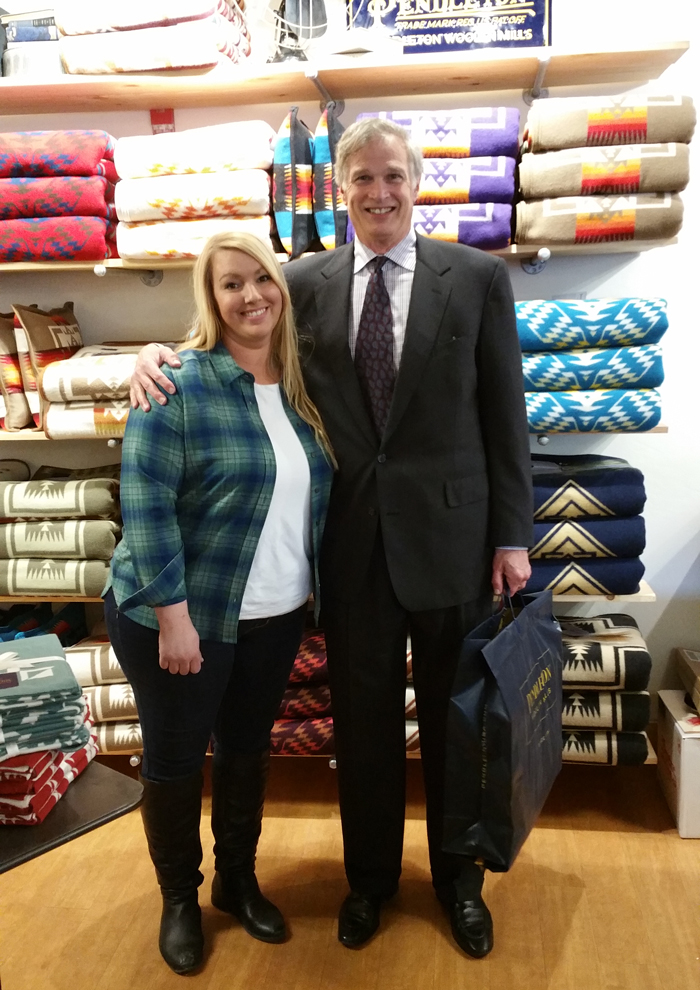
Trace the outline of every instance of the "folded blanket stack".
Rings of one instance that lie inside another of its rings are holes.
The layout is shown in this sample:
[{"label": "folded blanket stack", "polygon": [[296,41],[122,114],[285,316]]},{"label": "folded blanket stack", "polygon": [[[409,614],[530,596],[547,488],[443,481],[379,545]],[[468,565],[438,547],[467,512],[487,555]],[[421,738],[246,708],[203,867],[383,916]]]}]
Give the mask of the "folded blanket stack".
[{"label": "folded blanket stack", "polygon": [[630,765],[643,764],[652,751],[645,730],[650,718],[650,696],[647,690],[652,661],[636,622],[631,616],[623,614],[603,614],[585,618],[575,617],[559,617],[563,634],[563,758],[564,762]]},{"label": "folded blanket stack", "polygon": [[38,387],[41,399],[43,429],[50,439],[81,439],[97,437],[123,437],[129,409],[129,386],[139,350],[139,346],[92,345],[78,349],[70,359],[53,362],[45,368],[39,380]]},{"label": "folded blanket stack", "polygon": [[308,630],[303,639],[271,734],[271,752],[275,755],[304,755],[329,756],[335,753],[324,635],[320,630]]},{"label": "folded blanket stack", "polygon": [[110,478],[90,478],[83,480],[49,480],[0,483],[0,524],[3,533],[0,544],[9,556],[0,560],[0,595],[19,597],[52,594],[82,597],[99,597],[106,583],[111,555],[120,533],[119,522],[118,481]]},{"label": "folded blanket stack", "polygon": [[[52,12],[48,10],[37,16],[17,14],[14,18],[7,20],[0,27],[0,51],[2,51],[2,76],[16,76],[33,77],[34,83],[39,78],[53,77],[61,75],[63,71],[59,55],[58,32]],[[6,40],[6,47],[2,43],[3,27]]]},{"label": "folded blanket stack", "polygon": [[645,547],[645,526],[641,511],[646,499],[643,474],[622,459],[597,455],[532,455],[533,484],[535,505],[535,538],[530,554],[532,574],[525,591],[551,590],[553,594],[599,595],[632,594],[637,593],[644,568],[640,559]]},{"label": "folded blanket stack", "polygon": [[69,74],[100,74],[204,68],[241,62],[250,54],[250,35],[241,8],[235,0],[171,0],[167,4],[159,0],[126,0],[115,7],[81,0],[56,0],[55,19],[60,31],[59,49],[64,69]]},{"label": "folded blanket stack", "polygon": [[120,257],[133,261],[198,257],[207,238],[220,231],[248,231],[270,243],[270,170],[272,166],[275,132],[266,122],[252,120],[210,126],[177,132],[121,138],[116,142],[115,163],[121,179],[116,188],[115,205],[118,218],[117,245]]},{"label": "folded blanket stack", "polygon": [[658,388],[664,377],[661,350],[658,343],[668,327],[666,303],[663,299],[623,298],[582,300],[531,300],[516,303],[517,324],[521,348],[529,428],[532,433],[593,432],[645,432],[657,426],[660,420],[661,404]]},{"label": "folded blanket stack", "polygon": [[97,261],[116,256],[115,236],[114,187],[118,177],[113,163],[114,139],[102,130],[65,130],[61,131],[12,132],[0,134],[0,262],[28,262],[81,260]]},{"label": "folded blanket stack", "polygon": [[390,120],[406,128],[423,153],[424,169],[418,198],[413,215],[414,228],[424,236],[460,243],[487,250],[503,248],[510,244],[515,162],[518,145],[519,111],[513,108],[491,107],[438,113],[423,111],[374,112],[359,114],[358,120],[374,117]]},{"label": "folded blanket stack", "polygon": [[688,143],[695,127],[695,110],[690,97],[633,94],[621,97],[541,99],[535,102],[528,115],[519,174],[521,201],[516,206],[516,244],[587,244],[613,241],[673,238],[681,228],[684,207],[678,193],[686,187],[689,176]]}]

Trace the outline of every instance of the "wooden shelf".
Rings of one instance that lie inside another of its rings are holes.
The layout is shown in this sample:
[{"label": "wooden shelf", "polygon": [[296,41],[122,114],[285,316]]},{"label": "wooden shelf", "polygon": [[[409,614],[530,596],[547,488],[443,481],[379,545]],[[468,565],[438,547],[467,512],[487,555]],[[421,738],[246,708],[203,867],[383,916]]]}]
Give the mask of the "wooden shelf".
[{"label": "wooden shelf", "polygon": [[570,604],[577,603],[594,603],[598,602],[603,603],[619,602],[642,603],[652,603],[656,601],[656,594],[645,580],[640,581],[640,588],[637,593],[629,595],[579,595],[575,594],[567,595],[553,595],[553,602]]},{"label": "wooden shelf", "polygon": [[49,437],[42,431],[37,431],[26,429],[16,431],[0,431],[0,442],[32,442],[37,441],[60,442],[72,441],[83,443],[83,442],[96,441],[107,444],[110,439],[117,439],[120,443],[122,438],[98,437],[62,438],[57,440]]},{"label": "wooden shelf", "polygon": [[640,436],[650,434],[668,434],[668,425],[660,424],[650,429],[641,431],[626,431],[622,430],[612,431],[565,431],[548,433],[544,431],[531,432],[529,437],[537,439],[540,437],[554,438],[558,437],[579,436],[589,436],[602,437],[610,435]]},{"label": "wooden shelf", "polygon": [[290,62],[261,66],[233,66],[198,72],[126,74],[95,76],[66,76],[34,82],[10,78],[0,80],[0,106],[4,115],[104,110],[117,111],[163,107],[198,108],[217,106],[243,106],[258,103],[295,103],[319,100],[319,92],[311,77],[314,73],[334,100],[452,93],[463,94],[532,88],[541,60],[549,59],[545,83],[548,87],[585,85],[593,83],[638,83],[657,78],[688,49],[688,41],[675,41],[618,50],[590,51],[561,50],[557,48],[496,49],[450,54],[399,56],[388,61],[378,55],[330,56],[315,64]]},{"label": "wooden shelf", "polygon": [[8,596],[6,595],[0,595],[0,602],[30,603],[41,602],[55,602],[60,603],[83,602],[101,602],[104,600],[100,597],[84,597],[73,595],[61,595],[45,593],[42,592],[35,595],[21,594]]}]

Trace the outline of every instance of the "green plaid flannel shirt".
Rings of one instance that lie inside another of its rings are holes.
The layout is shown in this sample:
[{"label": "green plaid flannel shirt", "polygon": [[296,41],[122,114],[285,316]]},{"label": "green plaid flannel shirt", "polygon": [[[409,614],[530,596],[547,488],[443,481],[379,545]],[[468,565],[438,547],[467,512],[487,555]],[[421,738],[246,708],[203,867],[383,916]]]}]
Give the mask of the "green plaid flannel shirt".
[{"label": "green plaid flannel shirt", "polygon": [[[153,608],[187,600],[190,618],[202,639],[235,643],[241,601],[274,488],[276,465],[273,448],[262,422],[255,397],[253,375],[238,367],[221,341],[210,351],[184,351],[181,369],[162,368],[178,388],[165,407],[155,404],[148,414],[139,409],[130,411],[124,439],[121,495],[124,535],[114,554],[107,588],[112,587],[119,609],[141,625],[159,628]],[[283,395],[284,409],[305,451],[310,465],[313,563],[315,585],[318,596],[318,560],[333,472],[310,427],[291,409]]]}]

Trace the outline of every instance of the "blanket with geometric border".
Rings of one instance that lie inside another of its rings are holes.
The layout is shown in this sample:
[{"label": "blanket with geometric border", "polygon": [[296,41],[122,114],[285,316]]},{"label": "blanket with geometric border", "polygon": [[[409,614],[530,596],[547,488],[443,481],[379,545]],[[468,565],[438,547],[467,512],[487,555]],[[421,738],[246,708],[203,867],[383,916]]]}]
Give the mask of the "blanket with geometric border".
[{"label": "blanket with geometric border", "polygon": [[639,469],[631,467],[625,459],[600,455],[533,455],[531,457],[535,522],[589,518],[608,518],[637,516],[642,512],[646,501],[644,477]]},{"label": "blanket with geometric border", "polygon": [[573,350],[578,348],[634,346],[658,343],[668,327],[667,301],[660,298],[624,297],[577,300],[547,300],[539,299],[515,302],[516,320],[521,349],[526,352],[535,351]]},{"label": "blanket with geometric border", "polygon": [[525,353],[521,356],[525,391],[539,391],[552,392],[593,389],[612,389],[655,388],[662,384],[664,377],[661,349],[656,344],[618,348],[598,348],[567,351]]},{"label": "blanket with geometric border", "polygon": [[642,432],[651,430],[659,424],[661,413],[661,398],[659,392],[653,389],[597,389],[581,391],[544,392],[526,392],[525,396],[529,431],[533,433],[568,433]]},{"label": "blanket with geometric border", "polygon": [[599,520],[573,520],[535,523],[533,545],[529,552],[530,559],[545,561],[570,559],[617,558],[639,557],[644,551],[646,543],[645,524],[642,515],[626,518],[610,518]]},{"label": "blanket with geometric border", "polygon": [[640,692],[648,687],[652,663],[646,644],[632,616],[620,613],[598,615],[588,618],[563,616],[558,617],[563,632],[563,684],[565,689],[579,688],[585,690]]},{"label": "blanket with geometric border", "polygon": [[563,694],[562,725],[565,729],[605,730],[630,732],[643,731],[649,723],[650,715],[650,696],[648,692],[613,692],[590,690],[565,690]]},{"label": "blanket with geometric border", "polygon": [[633,766],[644,764],[649,756],[653,756],[653,751],[645,732],[627,732],[568,730],[563,732],[563,762],[610,765]]},{"label": "blanket with geometric border", "polygon": [[619,558],[611,560],[603,559],[566,559],[556,562],[533,560],[532,565],[532,574],[525,588],[526,592],[542,591],[549,588],[553,594],[566,595],[622,595],[635,594],[639,589],[639,585],[644,573],[644,566],[639,558]]}]

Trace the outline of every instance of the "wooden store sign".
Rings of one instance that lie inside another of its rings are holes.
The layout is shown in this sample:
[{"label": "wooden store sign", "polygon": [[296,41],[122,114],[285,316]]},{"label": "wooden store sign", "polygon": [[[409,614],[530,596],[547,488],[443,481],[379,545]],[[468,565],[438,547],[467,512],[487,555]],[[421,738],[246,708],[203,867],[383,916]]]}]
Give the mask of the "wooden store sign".
[{"label": "wooden store sign", "polygon": [[371,28],[380,24],[402,40],[404,54],[438,52],[490,48],[540,47],[551,45],[551,0],[348,0],[351,27]]}]

